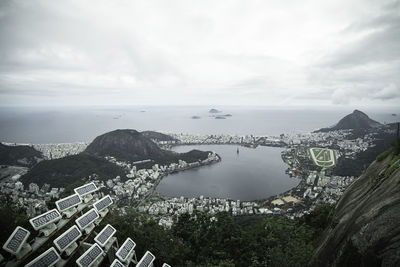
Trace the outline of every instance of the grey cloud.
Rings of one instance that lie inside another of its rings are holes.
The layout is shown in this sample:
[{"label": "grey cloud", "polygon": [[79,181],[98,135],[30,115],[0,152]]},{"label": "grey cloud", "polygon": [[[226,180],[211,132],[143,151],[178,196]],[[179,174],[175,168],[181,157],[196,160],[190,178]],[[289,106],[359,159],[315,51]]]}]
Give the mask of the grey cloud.
[{"label": "grey cloud", "polygon": [[[98,100],[108,103],[111,94],[124,100],[131,98],[139,102],[138,95],[157,103],[179,103],[187,98],[195,103],[229,99],[234,104],[276,104],[282,101],[331,100],[336,103],[351,102],[362,98],[389,101],[398,97],[397,91],[400,84],[400,18],[398,12],[399,0],[380,7],[375,16],[345,19],[354,23],[335,37],[350,40],[334,50],[323,50],[318,56],[325,55],[318,63],[302,55],[314,50],[316,43],[307,39],[314,34],[322,38],[320,28],[308,27],[311,23],[302,21],[303,11],[296,5],[261,2],[251,6],[240,1],[229,4],[223,1],[201,1],[195,4],[184,1],[172,1],[167,4],[162,1],[66,1],[36,0],[29,1],[5,0],[0,3],[0,94],[10,100],[15,95],[40,99],[40,95],[63,98],[76,99],[83,102],[95,93]],[[323,16],[313,16],[326,9],[320,0],[312,0],[304,4],[313,9],[310,13],[310,22],[325,20]],[[337,17],[323,22],[326,26],[336,27]],[[283,19],[278,16],[280,10],[294,15]],[[310,30],[304,40],[297,29]],[[337,6],[346,8],[349,0],[340,0]],[[364,34],[361,39],[351,38],[360,34]],[[6,101],[2,97],[0,105]]]}]

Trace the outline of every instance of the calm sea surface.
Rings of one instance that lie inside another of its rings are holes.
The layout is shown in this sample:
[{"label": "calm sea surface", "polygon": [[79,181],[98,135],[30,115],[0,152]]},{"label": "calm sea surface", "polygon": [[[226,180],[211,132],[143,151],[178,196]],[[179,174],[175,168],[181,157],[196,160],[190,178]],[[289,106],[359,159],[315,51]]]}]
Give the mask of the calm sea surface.
[{"label": "calm sea surface", "polygon": [[175,147],[174,151],[181,152],[186,152],[193,149],[197,149],[210,151],[214,151],[222,157],[222,161],[218,163],[169,175],[163,178],[156,190],[165,196],[176,197],[184,196],[187,197],[197,197],[201,195],[208,197],[218,197],[245,200],[252,200],[264,198],[280,193],[294,187],[299,183],[299,179],[291,178],[285,174],[285,170],[289,167],[281,160],[281,148],[267,147],[259,147],[255,149],[242,147],[239,147],[239,154],[237,154],[237,146],[231,145],[200,145],[196,146],[183,146]]},{"label": "calm sea surface", "polygon": [[[351,113],[353,109],[337,109],[315,108],[301,109],[297,108],[285,109],[233,107],[214,107],[222,111],[222,114],[229,114],[233,116],[223,120],[214,119],[208,112],[211,107],[153,107],[110,107],[66,108],[10,108],[0,107],[0,141],[26,143],[55,143],[85,141],[89,142],[99,135],[109,131],[117,129],[156,130],[177,133],[208,134],[233,134],[278,135],[282,133],[292,134],[311,131],[334,124],[345,115]],[[363,110],[372,118],[381,122],[399,121],[400,110]],[[191,119],[192,116],[199,116],[201,119]],[[397,113],[397,116],[392,116],[391,113]]]}]

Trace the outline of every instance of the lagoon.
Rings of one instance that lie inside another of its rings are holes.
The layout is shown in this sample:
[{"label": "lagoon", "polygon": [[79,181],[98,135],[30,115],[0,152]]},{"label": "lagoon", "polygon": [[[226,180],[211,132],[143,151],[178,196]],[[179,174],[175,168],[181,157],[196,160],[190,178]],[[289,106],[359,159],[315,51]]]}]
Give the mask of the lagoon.
[{"label": "lagoon", "polygon": [[[281,157],[282,148],[260,146],[256,148],[239,147],[235,145],[193,145],[189,146],[176,146],[173,150],[177,152],[185,152],[195,149],[206,151],[213,151],[222,157],[221,162],[177,173],[171,174],[163,178],[157,188],[158,192],[165,196],[172,197],[198,197],[202,195],[205,197],[228,198],[232,199],[249,200],[261,199],[269,197],[276,194],[282,193],[298,185],[300,180],[294,178],[290,178],[284,171],[289,167],[283,161]],[[239,154],[237,154],[237,148],[239,148]]]}]

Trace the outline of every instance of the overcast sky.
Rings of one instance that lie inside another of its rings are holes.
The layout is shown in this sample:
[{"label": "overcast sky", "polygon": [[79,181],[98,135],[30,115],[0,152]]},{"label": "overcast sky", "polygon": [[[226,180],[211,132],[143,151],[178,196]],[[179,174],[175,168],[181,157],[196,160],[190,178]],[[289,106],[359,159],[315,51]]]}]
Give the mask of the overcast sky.
[{"label": "overcast sky", "polygon": [[176,105],[297,105],[394,106],[400,104],[400,1],[338,0],[284,1],[256,0],[209,0],[156,1],[108,0],[17,1],[1,0],[0,5],[0,105]]}]

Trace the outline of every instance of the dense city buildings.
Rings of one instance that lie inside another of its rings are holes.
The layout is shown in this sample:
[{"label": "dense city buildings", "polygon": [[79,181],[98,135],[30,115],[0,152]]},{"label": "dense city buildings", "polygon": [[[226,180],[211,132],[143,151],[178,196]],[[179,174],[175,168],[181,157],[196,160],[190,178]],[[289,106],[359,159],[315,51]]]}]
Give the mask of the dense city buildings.
[{"label": "dense city buildings", "polygon": [[[368,134],[361,138],[351,139],[351,131],[341,130],[339,131],[273,136],[202,135],[180,134],[168,134],[176,140],[172,141],[165,141],[153,140],[160,146],[167,149],[177,145],[208,144],[230,144],[241,145],[254,148],[260,145],[283,147],[282,159],[288,166],[287,173],[295,179],[300,179],[299,185],[286,192],[266,199],[250,201],[244,201],[220,198],[212,198],[201,196],[196,198],[174,197],[164,197],[154,190],[162,178],[168,174],[217,162],[221,159],[216,153],[210,153],[206,160],[189,163],[182,161],[163,166],[154,163],[151,169],[137,169],[136,165],[152,161],[146,160],[131,163],[119,161],[112,157],[105,157],[108,161],[126,169],[126,177],[112,177],[105,181],[99,181],[95,175],[85,178],[93,181],[101,188],[104,193],[109,193],[115,200],[116,207],[123,211],[126,206],[134,206],[138,211],[147,213],[157,219],[160,225],[170,227],[180,214],[197,210],[213,214],[223,211],[228,212],[235,216],[246,215],[284,215],[289,218],[300,217],[314,209],[318,203],[335,203],[355,178],[332,175],[330,169],[317,166],[311,159],[310,148],[333,149],[335,157],[355,158],[359,152],[366,150],[374,145],[374,134]],[[60,198],[65,188],[53,188],[48,183],[40,187],[34,183],[27,185],[22,184],[18,179],[26,172],[26,168],[11,169],[11,166],[2,166],[2,173],[11,170],[11,175],[1,180],[0,185],[1,194],[7,197],[14,204],[25,209],[29,217],[39,214],[48,209],[46,204]],[[80,153],[87,147],[87,143],[69,143],[67,144],[41,144],[32,146],[41,151],[47,159],[59,158]],[[336,163],[337,158],[333,159]]]}]

